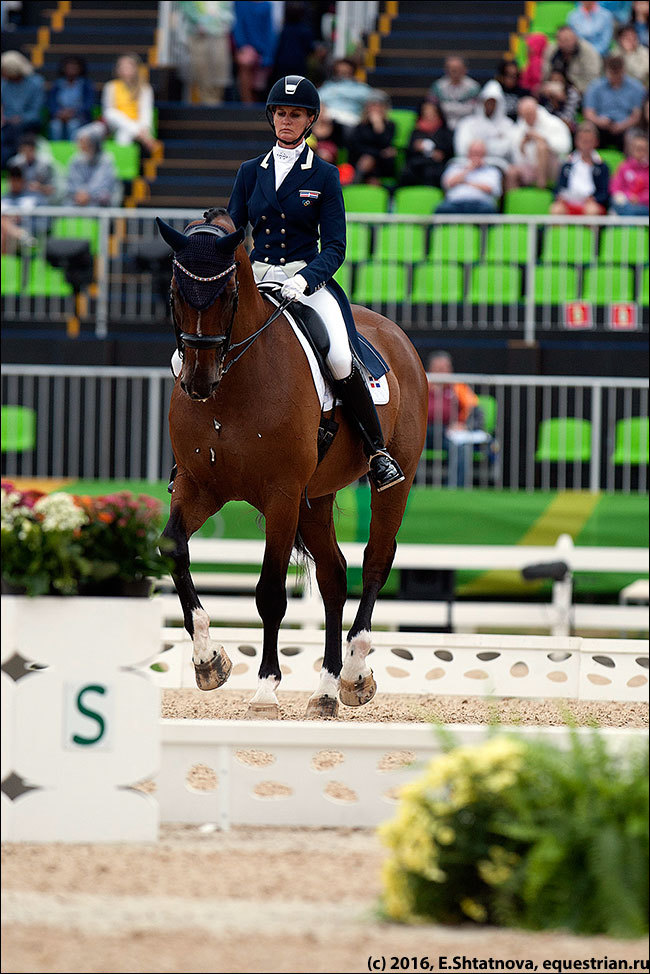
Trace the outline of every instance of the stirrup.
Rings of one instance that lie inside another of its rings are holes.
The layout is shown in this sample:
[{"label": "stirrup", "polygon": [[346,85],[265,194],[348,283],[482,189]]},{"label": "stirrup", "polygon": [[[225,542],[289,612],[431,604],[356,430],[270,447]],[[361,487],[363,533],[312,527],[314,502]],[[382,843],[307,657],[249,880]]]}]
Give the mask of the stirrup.
[{"label": "stirrup", "polygon": [[373,485],[378,492],[381,492],[404,481],[405,477],[398,464],[390,455],[386,450],[377,450],[369,459],[369,468],[368,475]]},{"label": "stirrup", "polygon": [[167,491],[171,494],[173,491],[173,486],[175,478],[178,472],[178,467],[175,462],[170,473],[170,479],[167,487]]}]

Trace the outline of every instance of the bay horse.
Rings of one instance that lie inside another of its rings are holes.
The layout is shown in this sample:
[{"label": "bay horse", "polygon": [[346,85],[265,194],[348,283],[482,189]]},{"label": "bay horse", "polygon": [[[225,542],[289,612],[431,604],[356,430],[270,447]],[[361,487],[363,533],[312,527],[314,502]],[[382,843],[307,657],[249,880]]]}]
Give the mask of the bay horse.
[{"label": "bay horse", "polygon": [[339,429],[325,457],[318,463],[317,438],[322,408],[304,352],[284,313],[263,329],[272,308],[258,289],[243,241],[245,231],[236,229],[225,209],[210,210],[208,222],[195,221],[183,235],[158,219],[160,233],[175,253],[170,299],[183,364],[170,398],[169,427],[177,471],[173,484],[170,517],[163,534],[174,542],[172,575],[183,610],[185,626],[192,639],[197,687],[212,690],[227,681],[232,665],[224,649],[210,637],[209,618],[199,599],[190,574],[188,539],[229,500],[246,500],[265,518],[265,553],[255,596],[263,627],[263,650],[256,691],[249,704],[248,716],[279,717],[276,690],[282,678],[278,658],[278,632],[286,610],[286,574],[297,538],[313,558],[325,614],[324,653],[318,688],[308,701],[306,716],[334,717],[338,712],[338,699],[347,706],[365,705],[374,695],[377,686],[366,658],[371,646],[371,619],[376,599],[389,574],[396,549],[396,539],[425,439],[427,419],[427,380],[419,356],[403,331],[393,322],[367,308],[352,306],[357,330],[369,340],[388,363],[389,403],[377,407],[386,444],[406,475],[404,481],[380,493],[372,487],[369,538],[364,554],[362,595],[342,660],[342,613],[347,594],[346,563],[336,539],[332,510],[336,492],[367,474],[368,465],[359,436],[335,406]]}]

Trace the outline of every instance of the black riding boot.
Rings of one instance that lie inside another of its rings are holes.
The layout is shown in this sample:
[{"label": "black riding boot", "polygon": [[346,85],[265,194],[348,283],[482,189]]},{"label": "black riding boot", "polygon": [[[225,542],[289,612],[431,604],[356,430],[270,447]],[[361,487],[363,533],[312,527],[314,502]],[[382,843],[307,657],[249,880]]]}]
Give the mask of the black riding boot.
[{"label": "black riding boot", "polygon": [[365,452],[369,460],[369,477],[376,489],[380,492],[401,482],[405,479],[399,466],[386,449],[378,415],[368,387],[360,371],[353,365],[350,375],[337,383],[337,389],[346,411],[361,435]]}]

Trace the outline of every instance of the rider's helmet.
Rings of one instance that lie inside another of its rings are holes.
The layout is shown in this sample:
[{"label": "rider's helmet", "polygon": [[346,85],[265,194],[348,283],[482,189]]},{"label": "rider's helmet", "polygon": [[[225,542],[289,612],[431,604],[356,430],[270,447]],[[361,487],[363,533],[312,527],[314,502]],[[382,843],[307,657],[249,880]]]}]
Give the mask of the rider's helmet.
[{"label": "rider's helmet", "polygon": [[289,75],[277,81],[272,87],[269,93],[266,104],[266,117],[275,133],[273,117],[273,108],[281,106],[305,108],[310,115],[314,114],[314,119],[306,128],[300,137],[294,140],[292,144],[297,144],[309,135],[313,125],[320,113],[320,100],[317,90],[311,81],[302,76],[294,75]]}]

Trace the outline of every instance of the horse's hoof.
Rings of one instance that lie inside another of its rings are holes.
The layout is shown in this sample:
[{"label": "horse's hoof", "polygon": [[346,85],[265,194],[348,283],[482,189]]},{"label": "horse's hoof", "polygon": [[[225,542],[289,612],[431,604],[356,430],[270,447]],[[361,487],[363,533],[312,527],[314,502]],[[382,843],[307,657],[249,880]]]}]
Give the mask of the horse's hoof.
[{"label": "horse's hoof", "polygon": [[205,691],[215,689],[219,687],[225,683],[229,676],[232,668],[232,663],[222,647],[220,652],[215,654],[211,660],[205,663],[194,664],[196,684],[198,688]]},{"label": "horse's hoof", "polygon": [[246,719],[262,719],[275,720],[280,718],[279,704],[272,702],[258,702],[250,701],[246,715]]},{"label": "horse's hoof", "polygon": [[357,707],[368,703],[375,695],[377,687],[374,677],[371,670],[369,675],[354,682],[350,682],[341,678],[339,694],[341,702],[345,705],[351,707]]},{"label": "horse's hoof", "polygon": [[308,702],[305,714],[306,718],[337,718],[339,706],[337,698],[324,695],[317,698],[310,698]]}]

